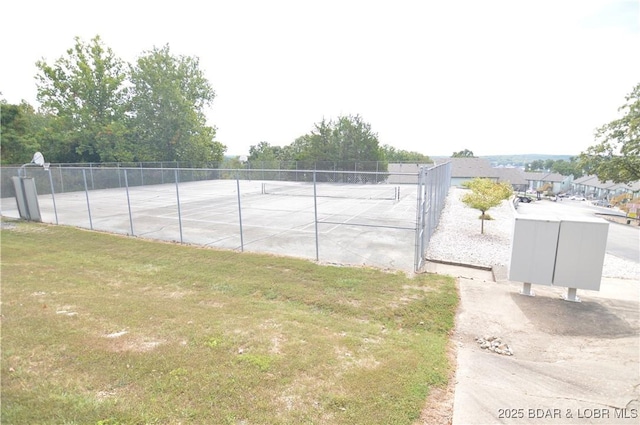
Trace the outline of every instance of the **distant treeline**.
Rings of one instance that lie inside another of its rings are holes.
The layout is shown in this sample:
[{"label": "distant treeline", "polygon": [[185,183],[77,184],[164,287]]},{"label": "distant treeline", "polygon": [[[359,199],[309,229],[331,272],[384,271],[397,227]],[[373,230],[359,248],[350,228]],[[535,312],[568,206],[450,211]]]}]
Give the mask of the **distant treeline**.
[{"label": "distant treeline", "polygon": [[517,155],[499,155],[481,156],[490,162],[494,167],[499,166],[511,166],[523,168],[528,168],[527,165],[541,161],[546,162],[547,160],[558,161],[563,160],[561,161],[571,162],[571,158],[576,157],[569,155],[532,154],[521,154]]}]

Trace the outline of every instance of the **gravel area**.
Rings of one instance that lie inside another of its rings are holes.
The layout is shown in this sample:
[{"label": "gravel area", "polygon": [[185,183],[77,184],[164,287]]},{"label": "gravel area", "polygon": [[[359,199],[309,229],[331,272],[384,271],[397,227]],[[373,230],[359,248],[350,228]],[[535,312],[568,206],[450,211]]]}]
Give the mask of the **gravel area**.
[{"label": "gravel area", "polygon": [[[488,214],[494,219],[484,222],[484,234],[480,234],[481,228],[480,211],[469,208],[460,200],[466,189],[452,187],[449,191],[439,224],[431,238],[427,252],[427,259],[487,267],[503,266],[508,268],[511,252],[511,242],[514,220],[514,213],[509,203],[505,201],[500,205],[489,210]],[[630,279],[640,279],[640,263],[629,261],[606,253],[603,270],[603,277]]]}]

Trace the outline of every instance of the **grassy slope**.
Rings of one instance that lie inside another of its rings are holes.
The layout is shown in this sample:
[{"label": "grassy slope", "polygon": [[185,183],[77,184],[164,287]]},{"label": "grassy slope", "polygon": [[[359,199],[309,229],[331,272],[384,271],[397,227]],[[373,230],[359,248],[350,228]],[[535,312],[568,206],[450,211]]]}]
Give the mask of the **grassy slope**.
[{"label": "grassy slope", "polygon": [[2,234],[2,423],[101,424],[147,423],[258,424],[295,423],[340,424],[412,424],[418,417],[431,386],[444,386],[451,368],[445,355],[448,335],[453,326],[457,299],[453,278],[425,274],[412,278],[371,269],[321,266],[305,260],[197,248],[24,222],[4,223]]}]

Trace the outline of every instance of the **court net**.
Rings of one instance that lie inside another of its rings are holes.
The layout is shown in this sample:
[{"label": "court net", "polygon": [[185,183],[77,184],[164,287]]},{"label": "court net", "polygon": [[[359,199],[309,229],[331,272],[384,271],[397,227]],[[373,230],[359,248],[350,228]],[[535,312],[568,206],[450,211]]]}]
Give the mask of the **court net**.
[{"label": "court net", "polygon": [[[337,184],[316,184],[315,191],[315,196],[320,197],[346,198],[353,199],[392,200],[400,200],[400,186],[384,185],[359,185]],[[314,196],[314,185],[311,183],[281,183],[262,183],[261,193],[270,195],[293,196]]]}]

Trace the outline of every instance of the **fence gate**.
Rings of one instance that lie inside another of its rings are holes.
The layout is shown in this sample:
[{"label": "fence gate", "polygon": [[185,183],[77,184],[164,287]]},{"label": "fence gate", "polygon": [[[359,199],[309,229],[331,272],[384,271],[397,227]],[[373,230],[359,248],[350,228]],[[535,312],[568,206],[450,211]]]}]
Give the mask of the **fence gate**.
[{"label": "fence gate", "polygon": [[417,272],[423,267],[426,259],[426,253],[431,236],[435,230],[439,221],[440,215],[445,204],[447,194],[450,186],[451,170],[451,163],[447,162],[430,168],[421,167],[418,176],[416,219],[415,247],[414,266],[414,271]]}]

